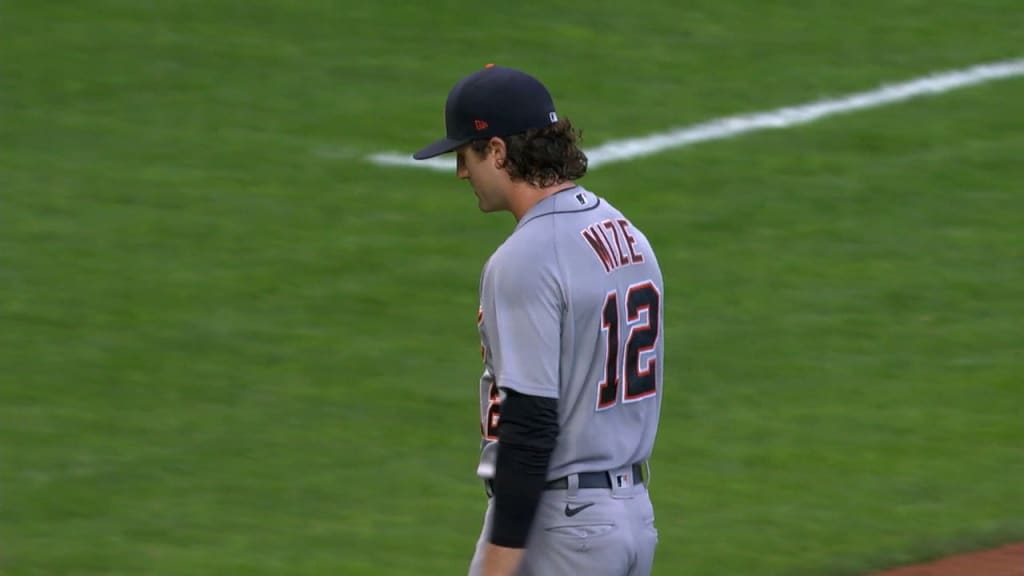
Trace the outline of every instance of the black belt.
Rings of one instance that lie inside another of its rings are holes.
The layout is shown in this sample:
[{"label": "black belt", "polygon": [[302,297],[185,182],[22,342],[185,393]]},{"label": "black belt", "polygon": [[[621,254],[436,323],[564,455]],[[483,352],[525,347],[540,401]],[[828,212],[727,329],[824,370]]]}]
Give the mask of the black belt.
[{"label": "black belt", "polygon": [[[611,489],[613,486],[610,472],[584,472],[577,474],[578,478],[578,489]],[[569,485],[569,477],[565,477],[550,481],[546,485],[546,490],[553,490],[568,489]],[[630,484],[639,484],[643,482],[644,468],[642,464],[634,464],[631,468],[633,477]]]},{"label": "black belt", "polygon": [[[578,478],[578,489],[611,489],[613,486],[610,472],[584,472],[576,474]],[[568,489],[569,483],[569,476],[546,482],[545,490],[563,490]],[[632,465],[631,470],[633,477],[630,484],[639,484],[645,482],[644,473],[644,465],[639,463]],[[487,478],[484,482],[488,496],[493,495],[493,480]]]}]

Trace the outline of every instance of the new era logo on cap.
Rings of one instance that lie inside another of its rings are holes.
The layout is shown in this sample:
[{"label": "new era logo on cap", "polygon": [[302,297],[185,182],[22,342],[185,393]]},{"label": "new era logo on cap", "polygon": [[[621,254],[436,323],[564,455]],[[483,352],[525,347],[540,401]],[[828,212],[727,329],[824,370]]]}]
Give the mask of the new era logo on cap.
[{"label": "new era logo on cap", "polygon": [[477,119],[478,120],[474,120],[474,126],[477,131],[482,131],[488,128],[489,124],[485,121]]}]

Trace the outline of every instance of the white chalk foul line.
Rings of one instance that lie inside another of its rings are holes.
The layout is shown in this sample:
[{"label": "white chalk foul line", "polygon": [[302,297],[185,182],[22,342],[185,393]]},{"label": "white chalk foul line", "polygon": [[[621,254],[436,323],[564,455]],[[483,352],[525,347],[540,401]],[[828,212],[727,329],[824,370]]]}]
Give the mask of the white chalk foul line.
[{"label": "white chalk foul line", "polygon": [[[934,95],[989,82],[1024,75],[1024,58],[974,66],[969,68],[933,74],[896,84],[884,85],[878,89],[764,112],[725,117],[691,126],[635,138],[610,141],[593,149],[585,150],[591,168],[651,155],[667,150],[709,141],[731,138],[746,133],[771,129],[781,129],[811,123],[830,116],[879,107],[928,95]],[[366,157],[369,162],[386,166],[405,166],[445,171],[454,171],[455,165],[453,158],[435,158],[424,161],[413,160],[410,155],[394,153],[378,153]]]}]

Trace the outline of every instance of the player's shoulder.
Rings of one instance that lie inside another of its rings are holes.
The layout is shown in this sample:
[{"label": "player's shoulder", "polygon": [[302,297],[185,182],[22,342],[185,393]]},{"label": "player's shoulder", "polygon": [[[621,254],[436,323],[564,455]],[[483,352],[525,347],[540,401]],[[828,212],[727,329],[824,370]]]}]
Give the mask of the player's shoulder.
[{"label": "player's shoulder", "polygon": [[542,239],[543,231],[539,231],[535,234],[513,234],[498,247],[487,261],[482,274],[481,285],[484,292],[500,299],[515,298],[519,295],[533,294],[536,298],[551,291],[560,292],[558,264],[550,239]]},{"label": "player's shoulder", "polygon": [[533,210],[519,222],[514,230],[494,252],[488,262],[488,268],[502,270],[506,278],[512,275],[535,278],[553,274],[558,266],[558,245],[564,243],[566,235],[564,230],[556,224],[553,218],[555,205],[549,202],[538,210]]},{"label": "player's shoulder", "polygon": [[493,264],[497,264],[507,267],[512,266],[523,269],[543,267],[545,261],[552,256],[550,249],[554,240],[555,233],[550,227],[544,226],[517,228],[494,252],[490,259]]}]

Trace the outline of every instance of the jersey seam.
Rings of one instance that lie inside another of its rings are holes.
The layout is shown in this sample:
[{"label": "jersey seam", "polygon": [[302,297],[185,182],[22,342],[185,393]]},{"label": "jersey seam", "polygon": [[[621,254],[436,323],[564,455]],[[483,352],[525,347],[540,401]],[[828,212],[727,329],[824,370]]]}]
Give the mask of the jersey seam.
[{"label": "jersey seam", "polygon": [[[552,243],[556,266],[560,279],[559,285],[562,308],[559,312],[563,318],[568,317],[570,306],[569,294],[571,294],[570,280],[564,268],[559,239],[558,219],[551,219],[551,225]],[[568,336],[562,332],[573,324],[561,321],[561,328],[559,335],[559,362],[557,372],[559,382],[555,385],[560,398],[562,394],[561,385],[567,375],[563,373],[563,367],[561,362],[563,339]],[[599,205],[599,200],[594,206]],[[570,339],[574,335],[568,335]]]}]

